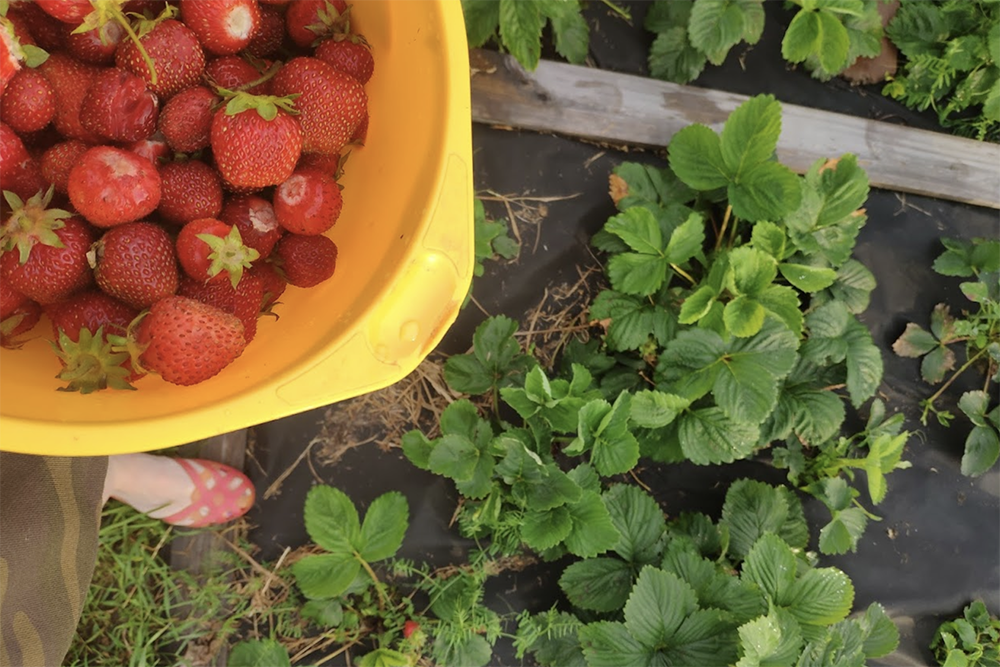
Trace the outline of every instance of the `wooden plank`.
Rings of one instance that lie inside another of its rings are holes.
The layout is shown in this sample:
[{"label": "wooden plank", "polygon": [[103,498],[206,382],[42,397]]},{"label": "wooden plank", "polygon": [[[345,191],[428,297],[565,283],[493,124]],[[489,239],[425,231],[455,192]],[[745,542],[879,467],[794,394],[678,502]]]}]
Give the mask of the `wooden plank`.
[{"label": "wooden plank", "polygon": [[[230,550],[224,536],[235,539],[230,533],[239,530],[238,526],[222,527],[218,532],[194,532],[178,528],[178,535],[171,544],[170,562],[172,569],[188,571],[201,581],[211,569],[215,554]],[[215,460],[242,471],[244,465],[248,432],[244,429],[186,445],[180,448],[180,456]],[[189,655],[190,667],[225,667],[228,657],[228,649],[224,642],[217,646],[205,647],[207,655]],[[187,611],[180,604],[177,608],[179,617],[187,617]],[[214,650],[214,655],[208,655]]]},{"label": "wooden plank", "polygon": [[[692,123],[702,123],[720,131],[728,114],[748,97],[579,66],[542,61],[535,72],[527,73],[511,56],[477,49],[470,52],[472,69],[472,119],[477,122],[557,133],[616,143],[665,147],[674,133]],[[938,133],[783,103],[783,125],[777,151],[780,161],[801,174],[816,160],[853,152],[866,170],[873,186],[1000,209],[1000,146]]]}]

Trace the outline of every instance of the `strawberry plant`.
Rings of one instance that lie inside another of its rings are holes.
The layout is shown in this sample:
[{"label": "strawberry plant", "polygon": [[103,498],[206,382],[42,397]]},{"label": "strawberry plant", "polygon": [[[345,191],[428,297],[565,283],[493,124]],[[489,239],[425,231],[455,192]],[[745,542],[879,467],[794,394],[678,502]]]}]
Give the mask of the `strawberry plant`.
[{"label": "strawberry plant", "polygon": [[[732,113],[720,135],[698,124],[676,134],[669,148],[669,168],[660,169],[625,163],[612,174],[612,194],[619,210],[593,239],[594,245],[610,254],[605,267],[611,288],[596,295],[590,315],[606,326],[604,349],[573,347],[568,356],[589,366],[609,398],[623,389],[648,392],[677,414],[640,424],[636,434],[642,455],[665,462],[688,460],[701,465],[731,462],[771,447],[775,462],[789,469],[791,481],[827,501],[817,484],[860,467],[868,472],[871,502],[877,504],[884,496],[882,475],[905,464],[898,458],[906,439],[897,416],[880,426],[885,410],[873,403],[868,434],[839,438],[848,403],[858,411],[875,395],[882,377],[882,358],[859,315],[867,306],[875,278],[850,252],[866,217],[862,207],[868,195],[868,180],[853,155],[818,162],[801,178],[773,159],[780,126],[780,105],[768,96],[756,96]],[[837,553],[854,548],[860,532],[855,524],[849,541],[823,544]],[[830,505],[834,513],[847,509],[839,502]]]},{"label": "strawberry plant", "polygon": [[[473,273],[474,277],[481,277],[485,272],[484,260],[500,258],[507,260],[516,258],[520,249],[518,242],[508,235],[508,224],[505,219],[493,220],[487,218],[485,208],[481,200],[477,198],[474,204],[474,215],[475,263]],[[472,295],[471,285],[463,306],[467,304]]]},{"label": "strawberry plant", "polygon": [[[399,492],[388,492],[372,501],[362,521],[353,502],[339,489],[320,485],[309,492],[304,508],[305,528],[316,546],[289,567],[301,597],[294,598],[296,620],[286,621],[285,633],[299,637],[308,632],[328,646],[338,646],[337,653],[350,649],[368,651],[354,658],[361,667],[416,665],[424,655],[439,664],[479,667],[488,663],[501,630],[500,615],[482,605],[485,581],[499,569],[482,551],[470,554],[468,565],[451,566],[437,570],[396,557],[408,527],[409,507]],[[289,665],[291,657],[278,641],[253,639],[235,645],[228,662],[233,667],[252,664]]]},{"label": "strawberry plant", "polygon": [[934,109],[941,125],[962,135],[990,141],[1000,141],[1000,32],[1000,6],[987,0],[902,0],[899,10],[887,27],[887,34],[906,59],[899,73],[882,89],[884,94],[918,110]]},{"label": "strawberry plant", "polygon": [[539,614],[520,613],[515,641],[518,658],[531,653],[539,665],[585,665],[592,667],[616,665],[687,664],[749,667],[770,664],[827,665],[859,665],[895,651],[900,636],[880,604],[872,603],[861,617],[848,619],[854,600],[853,585],[845,573],[833,567],[817,567],[814,556],[804,550],[808,535],[799,500],[785,489],[743,478],[730,486],[719,522],[703,514],[684,513],[668,523],[653,498],[636,486],[612,485],[603,495],[621,535],[609,555],[577,561],[563,571],[558,584],[574,609],[571,613],[555,607]]},{"label": "strawberry plant", "polygon": [[[707,63],[721,65],[733,47],[741,43],[756,44],[763,33],[765,17],[763,0],[656,0],[647,14],[644,27],[656,35],[648,57],[651,76],[679,83],[686,83],[698,77]],[[859,58],[876,56],[881,50],[882,26],[877,7],[880,0],[790,0],[798,9],[782,39],[782,56],[791,63],[804,63],[815,78],[827,80],[844,70]]]},{"label": "strawberry plant", "polygon": [[[533,71],[537,66],[541,55],[543,30],[547,24],[551,24],[554,46],[557,53],[572,63],[583,63],[587,58],[589,42],[589,28],[583,16],[580,0],[462,0],[468,42],[471,47],[479,47],[494,39],[524,67]],[[629,18],[628,12],[609,0],[601,0],[605,5],[622,17]]]},{"label": "strawberry plant", "polygon": [[[946,250],[934,262],[933,269],[942,276],[974,278],[959,285],[963,294],[971,302],[960,316],[953,316],[947,304],[938,304],[930,315],[930,331],[915,323],[908,323],[903,333],[893,345],[893,349],[900,357],[921,358],[920,375],[927,384],[941,384],[940,388],[922,402],[921,422],[925,424],[932,413],[941,425],[948,426],[955,416],[951,411],[938,407],[946,390],[969,369],[978,368],[983,374],[983,389],[964,392],[958,402],[958,407],[974,425],[965,442],[965,451],[961,464],[962,473],[969,476],[981,475],[991,468],[1000,456],[1000,409],[991,398],[1000,379],[1000,247],[1000,241],[993,239],[976,239],[970,243],[949,239],[941,239]],[[964,363],[956,369],[958,357],[952,347],[964,342]]]},{"label": "strawberry plant", "polygon": [[1000,667],[1000,619],[991,616],[983,601],[977,599],[964,609],[962,617],[943,623],[936,631],[930,647],[941,667]]}]

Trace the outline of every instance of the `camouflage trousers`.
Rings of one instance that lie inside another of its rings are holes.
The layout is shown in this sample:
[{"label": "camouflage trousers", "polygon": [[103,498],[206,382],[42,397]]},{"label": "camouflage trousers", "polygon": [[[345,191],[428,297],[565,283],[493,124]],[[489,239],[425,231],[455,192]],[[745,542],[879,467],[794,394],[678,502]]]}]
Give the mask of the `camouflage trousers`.
[{"label": "camouflage trousers", "polygon": [[68,650],[78,623],[96,563],[102,494],[108,463],[107,457],[43,457],[0,452],[0,666],[53,667],[60,665]]}]

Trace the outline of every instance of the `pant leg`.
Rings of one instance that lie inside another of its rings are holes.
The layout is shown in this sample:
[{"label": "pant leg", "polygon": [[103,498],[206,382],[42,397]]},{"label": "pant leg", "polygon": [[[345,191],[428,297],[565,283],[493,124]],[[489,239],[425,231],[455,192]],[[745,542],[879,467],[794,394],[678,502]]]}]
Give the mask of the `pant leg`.
[{"label": "pant leg", "polygon": [[0,452],[0,666],[49,667],[61,664],[73,639],[96,563],[102,494],[108,461],[107,457],[47,457]]}]

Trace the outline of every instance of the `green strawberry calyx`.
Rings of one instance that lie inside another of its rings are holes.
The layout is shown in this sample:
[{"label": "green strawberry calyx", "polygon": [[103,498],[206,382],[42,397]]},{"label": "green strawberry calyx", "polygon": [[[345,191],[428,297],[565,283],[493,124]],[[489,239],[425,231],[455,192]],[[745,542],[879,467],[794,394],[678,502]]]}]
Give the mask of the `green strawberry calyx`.
[{"label": "green strawberry calyx", "polygon": [[55,231],[63,227],[65,218],[72,217],[72,213],[66,210],[57,208],[48,209],[54,193],[54,189],[51,185],[46,192],[39,191],[25,202],[16,194],[4,189],[3,196],[12,211],[0,230],[0,247],[5,251],[17,250],[19,254],[19,261],[22,265],[27,262],[32,248],[38,243],[62,249],[64,245]]},{"label": "green strawberry calyx", "polygon": [[[74,34],[97,30],[103,44],[108,44],[110,40],[108,32],[108,26],[113,23],[119,24],[124,30],[139,52],[150,73],[150,83],[154,86],[157,82],[157,75],[154,62],[142,44],[140,38],[149,32],[157,23],[173,16],[175,11],[169,4],[160,16],[152,20],[148,20],[141,15],[134,15],[141,19],[142,26],[138,33],[132,26],[131,22],[122,9],[127,0],[89,0],[94,8],[72,32]],[[149,26],[143,25],[148,22]]]},{"label": "green strawberry calyx", "polygon": [[229,273],[231,285],[235,289],[242,278],[244,270],[251,268],[252,262],[259,258],[260,254],[257,250],[247,247],[243,242],[238,228],[234,226],[224,238],[211,234],[200,234],[196,236],[208,245],[211,251],[208,257],[211,261],[208,271],[209,277],[214,277],[225,270]]},{"label": "green strawberry calyx", "polygon": [[354,33],[350,31],[350,21],[345,21],[342,27],[342,31],[338,31],[331,35],[329,39],[336,42],[340,42],[347,41],[356,44],[362,45],[371,50],[371,45],[364,36],[358,33]]},{"label": "green strawberry calyx", "polygon": [[132,390],[136,388],[127,382],[132,370],[125,364],[130,355],[126,352],[115,351],[111,336],[105,337],[103,327],[99,327],[95,333],[86,328],[81,328],[78,342],[74,342],[63,330],[59,330],[58,342],[49,342],[64,365],[64,369],[55,377],[68,383],[65,387],[60,387],[59,391],[76,391],[85,394],[109,388],[123,390]]},{"label": "green strawberry calyx", "polygon": [[228,100],[225,109],[225,114],[230,116],[252,110],[256,111],[260,117],[267,121],[273,120],[277,117],[279,109],[291,114],[299,114],[294,105],[294,101],[301,93],[296,93],[281,97],[269,95],[255,95],[242,91],[235,91],[223,88],[217,87],[218,92]]},{"label": "green strawberry calyx", "polygon": [[326,36],[339,32],[348,32],[350,8],[349,6],[342,14],[329,0],[326,0],[317,13],[318,22],[307,25],[305,28],[317,35],[317,39],[313,43],[313,47]]},{"label": "green strawberry calyx", "polygon": [[148,343],[144,344],[139,342],[137,336],[138,328],[142,320],[151,312],[147,309],[143,311],[129,323],[124,336],[113,334],[107,335],[107,340],[111,345],[111,352],[124,354],[129,357],[132,369],[139,374],[147,374],[151,372],[142,365],[140,359],[148,347]]},{"label": "green strawberry calyx", "polygon": [[19,337],[12,337],[13,333],[28,315],[25,311],[11,315],[0,322],[0,347],[8,349],[20,349],[26,341]]},{"label": "green strawberry calyx", "polygon": [[8,49],[16,60],[22,62],[30,68],[36,68],[45,62],[49,55],[47,51],[33,44],[20,44],[14,25],[6,16],[9,4],[3,0],[0,3],[0,40],[6,42]]}]

